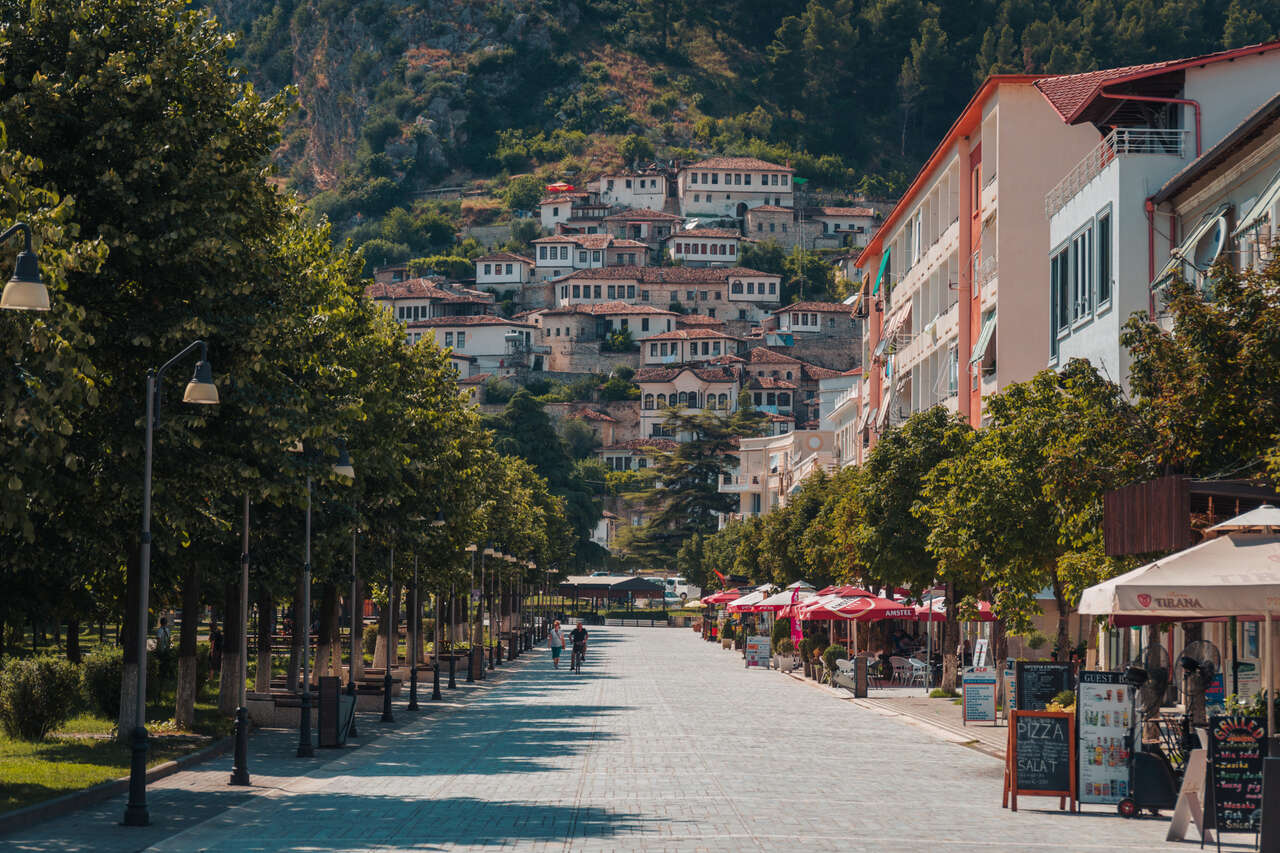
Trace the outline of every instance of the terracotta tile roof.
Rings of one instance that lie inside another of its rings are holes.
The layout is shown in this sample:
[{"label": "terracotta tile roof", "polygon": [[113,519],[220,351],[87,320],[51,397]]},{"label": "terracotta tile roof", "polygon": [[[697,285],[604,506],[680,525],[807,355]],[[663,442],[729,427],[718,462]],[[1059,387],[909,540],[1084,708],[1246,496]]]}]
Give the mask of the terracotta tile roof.
[{"label": "terracotta tile roof", "polygon": [[1154,76],[1191,67],[1227,61],[1280,48],[1280,41],[1273,41],[1186,58],[1045,78],[1035,81],[1034,85],[1039,89],[1065,122],[1072,123],[1098,95],[1104,87]]},{"label": "terracotta tile roof", "polygon": [[732,277],[749,276],[763,276],[777,279],[781,277],[770,273],[739,267],[711,267],[697,268],[687,267],[615,266],[609,267],[579,270],[562,277],[558,281],[580,279],[599,280],[621,280],[652,284],[725,283]]},{"label": "terracotta tile roof", "polygon": [[617,238],[613,238],[607,248],[635,248],[648,249],[648,244],[637,240]]},{"label": "terracotta tile roof", "polygon": [[571,416],[585,420],[612,423],[617,423],[617,420],[608,414],[587,408],[574,411]]},{"label": "terracotta tile roof", "polygon": [[785,207],[773,205],[759,205],[748,209],[747,213],[759,212],[764,213],[783,213],[794,214],[794,208]]},{"label": "terracotta tile roof", "polygon": [[803,311],[825,313],[836,313],[852,315],[853,307],[839,303],[807,301],[787,305],[773,311],[772,314],[781,314],[793,311],[798,312]]},{"label": "terracotta tile roof", "polygon": [[842,372],[807,363],[803,363],[801,369],[803,374],[808,378],[816,381],[817,380],[833,378],[844,375]]},{"label": "terracotta tile roof", "polygon": [[773,377],[751,377],[746,387],[751,390],[781,390],[794,391],[798,387],[795,383]]},{"label": "terracotta tile roof", "polygon": [[627,450],[631,451],[652,449],[667,452],[675,450],[679,445],[675,440],[664,438],[640,438],[625,441],[602,447],[596,452],[607,451],[618,451]]},{"label": "terracotta tile roof", "polygon": [[693,169],[726,169],[779,171],[794,172],[794,169],[789,166],[772,163],[751,157],[720,156],[707,159],[682,167],[686,170]]},{"label": "terracotta tile roof", "polygon": [[518,312],[511,316],[515,320],[520,320],[537,316],[547,313],[549,309],[545,308],[536,308]]},{"label": "terracotta tile roof", "polygon": [[675,367],[660,367],[642,368],[636,371],[633,380],[638,384],[648,382],[668,382],[685,372],[691,373],[703,381],[717,383],[730,383],[738,381],[733,372],[725,368],[717,367],[696,368],[684,366]]},{"label": "terracotta tile roof", "polygon": [[767,413],[767,419],[771,422],[794,422],[795,418],[791,416],[772,413]]},{"label": "terracotta tile roof", "polygon": [[614,221],[676,221],[683,220],[681,216],[662,211],[647,209],[633,209],[605,216],[603,220],[607,222]]},{"label": "terracotta tile roof", "polygon": [[708,360],[707,364],[720,365],[737,365],[745,363],[745,359],[735,355],[728,354],[717,357]]},{"label": "terracotta tile roof", "polygon": [[857,367],[847,371],[845,371],[840,375],[847,376],[861,376],[863,371],[861,367]]},{"label": "terracotta tile roof", "polygon": [[769,363],[797,365],[802,365],[802,361],[793,357],[762,347],[755,347],[750,352],[748,357],[750,362],[754,364]]},{"label": "terracotta tile roof", "polygon": [[373,300],[396,299],[426,299],[446,303],[481,303],[490,304],[494,302],[494,297],[490,294],[465,289],[449,290],[438,286],[431,281],[423,278],[417,278],[393,283],[375,283],[366,287],[365,295]]},{"label": "terracotta tile roof", "polygon": [[530,265],[534,265],[533,259],[513,253],[505,252],[497,252],[476,259],[476,263],[500,261],[501,262],[517,262]]},{"label": "terracotta tile roof", "polygon": [[427,328],[457,326],[508,326],[530,328],[537,328],[532,324],[513,320],[493,315],[467,315],[465,316],[439,317],[410,322],[407,324],[408,328]]},{"label": "terracotta tile roof", "polygon": [[720,327],[724,325],[724,321],[719,319],[699,314],[690,314],[686,315],[681,315],[676,321],[678,327],[692,327],[696,326],[701,327]]},{"label": "terracotta tile roof", "polygon": [[689,340],[694,339],[730,339],[736,341],[741,339],[717,330],[706,328],[688,328],[686,329],[678,329],[647,337],[645,341]]},{"label": "terracotta tile roof", "polygon": [[738,231],[727,229],[705,228],[696,228],[674,232],[667,238],[668,240],[682,238],[717,238],[722,239],[739,238],[742,236]]},{"label": "terracotta tile roof", "polygon": [[482,384],[494,376],[492,373],[480,373],[458,380],[459,385],[471,385]]},{"label": "terracotta tile roof", "polygon": [[874,209],[867,207],[818,207],[812,209],[811,215],[853,217],[873,217],[877,215]]},{"label": "terracotta tile roof", "polygon": [[530,242],[535,244],[552,243],[570,243],[586,249],[604,249],[611,245],[615,240],[610,234],[560,234],[536,239]]},{"label": "terracotta tile roof", "polygon": [[647,315],[680,316],[676,313],[649,305],[641,304],[634,304],[623,301],[609,301],[600,303],[576,304],[554,309],[539,309],[546,315],[560,316],[578,314],[587,314],[595,316],[616,315]]}]

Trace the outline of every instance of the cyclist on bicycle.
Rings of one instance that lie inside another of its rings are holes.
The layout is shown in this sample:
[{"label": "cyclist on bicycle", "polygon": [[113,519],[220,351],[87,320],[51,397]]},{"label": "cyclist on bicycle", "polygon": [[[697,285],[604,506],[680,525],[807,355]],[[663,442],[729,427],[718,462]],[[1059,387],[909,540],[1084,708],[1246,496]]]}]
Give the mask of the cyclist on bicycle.
[{"label": "cyclist on bicycle", "polygon": [[569,637],[572,645],[571,670],[580,670],[582,660],[584,659],[587,645],[588,633],[584,627],[582,622],[578,621],[574,630],[570,632]]}]

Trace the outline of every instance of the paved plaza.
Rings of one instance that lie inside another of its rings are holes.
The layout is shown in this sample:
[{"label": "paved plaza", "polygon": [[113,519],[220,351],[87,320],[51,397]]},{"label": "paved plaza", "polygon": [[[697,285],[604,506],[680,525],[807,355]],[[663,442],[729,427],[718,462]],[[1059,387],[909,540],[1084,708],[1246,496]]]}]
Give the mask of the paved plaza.
[{"label": "paved plaza", "polygon": [[[322,751],[310,762],[292,758],[292,735],[267,731],[254,736],[254,791],[226,787],[229,755],[164,780],[151,788],[155,826],[142,830],[116,827],[124,797],[0,840],[0,851],[320,851],[469,849],[671,851],[1111,851],[1195,849],[1192,844],[1163,844],[1166,821],[1121,819],[1100,806],[1078,815],[1057,813],[1057,800],[1024,798],[1016,815],[1000,808],[1002,763],[988,755],[775,672],[746,671],[739,656],[704,642],[688,629],[593,628],[590,658],[583,675],[553,669],[545,649],[523,656],[499,682],[468,690],[456,701],[417,719],[402,711],[399,725],[350,750]],[[376,716],[360,718],[364,732],[377,730]],[[1253,837],[1234,836],[1236,851]]]}]

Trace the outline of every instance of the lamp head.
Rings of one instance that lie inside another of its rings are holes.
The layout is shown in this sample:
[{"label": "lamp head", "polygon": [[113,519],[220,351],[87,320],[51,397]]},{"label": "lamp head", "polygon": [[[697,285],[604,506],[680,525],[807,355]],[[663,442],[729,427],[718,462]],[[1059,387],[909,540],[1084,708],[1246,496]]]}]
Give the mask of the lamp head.
[{"label": "lamp head", "polygon": [[338,439],[336,443],[338,454],[338,458],[333,467],[334,473],[342,477],[349,479],[355,479],[355,471],[344,440]]},{"label": "lamp head", "polygon": [[219,404],[219,396],[217,388],[213,381],[213,377],[210,365],[202,353],[202,359],[197,362],[193,376],[186,388],[183,399],[185,403],[205,405]]},{"label": "lamp head", "polygon": [[48,289],[42,281],[37,256],[30,249],[19,252],[13,276],[6,285],[0,298],[0,308],[11,310],[23,310],[46,311],[51,310]]},{"label": "lamp head", "polygon": [[434,519],[430,522],[430,526],[436,528],[444,527],[446,525],[446,521],[442,511],[438,511]]}]

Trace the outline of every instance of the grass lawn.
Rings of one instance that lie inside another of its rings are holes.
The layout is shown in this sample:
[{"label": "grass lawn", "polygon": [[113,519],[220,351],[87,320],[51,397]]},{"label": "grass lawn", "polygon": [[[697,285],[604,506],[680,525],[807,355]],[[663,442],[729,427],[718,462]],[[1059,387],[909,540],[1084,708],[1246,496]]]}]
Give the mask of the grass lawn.
[{"label": "grass lawn", "polygon": [[[0,812],[19,808],[128,775],[131,754],[129,746],[110,738],[115,721],[89,715],[81,715],[67,723],[46,741],[35,743],[12,740],[0,733]],[[218,715],[214,704],[197,703],[194,731],[179,731],[169,722],[155,722],[173,711],[172,701],[151,703],[148,709],[150,741],[148,764],[154,766],[197,750],[230,731],[231,723]]]}]

